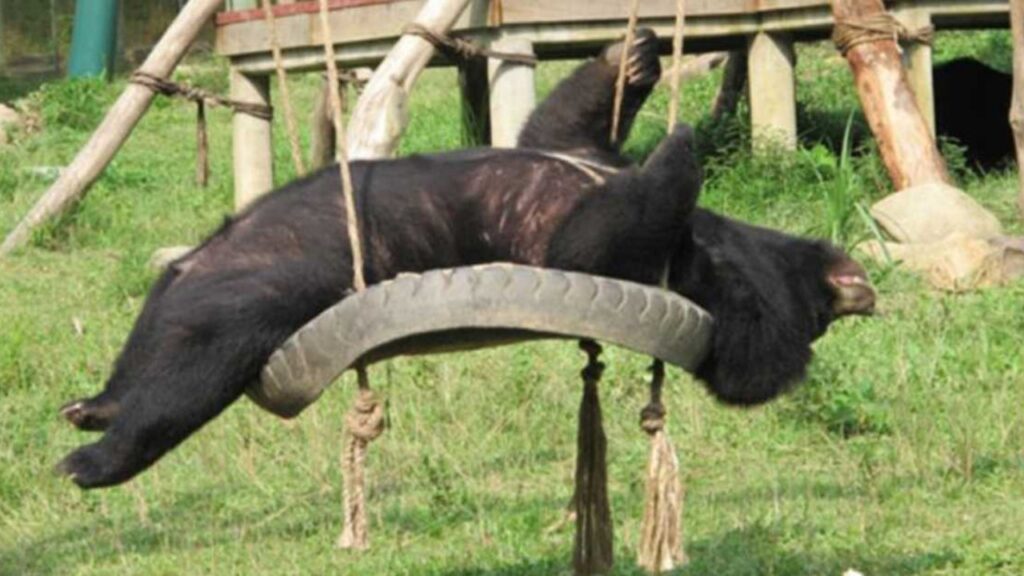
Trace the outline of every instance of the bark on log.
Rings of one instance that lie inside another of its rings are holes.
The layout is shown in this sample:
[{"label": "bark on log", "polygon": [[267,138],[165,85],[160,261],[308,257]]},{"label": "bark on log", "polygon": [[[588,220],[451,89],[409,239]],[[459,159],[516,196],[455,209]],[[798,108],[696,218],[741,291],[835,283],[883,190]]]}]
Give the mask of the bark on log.
[{"label": "bark on log", "polygon": [[[347,140],[350,160],[381,158],[392,156],[408,122],[407,102],[409,93],[418,77],[433,56],[435,49],[428,41],[418,36],[406,34],[402,36],[374,74],[356,105],[347,132]],[[414,21],[435,32],[447,33],[468,5],[471,0],[428,0]]]},{"label": "bark on log", "polygon": [[1024,0],[1010,0],[1010,9],[1013,49],[1013,94],[1009,116],[1010,122],[1014,135],[1020,186],[1018,197],[1018,207],[1019,213],[1024,219]]},{"label": "bark on log", "polygon": [[[927,183],[949,181],[947,170],[928,125],[918,108],[915,97],[907,80],[896,39],[892,38],[858,44],[847,50],[846,57],[852,71],[864,113],[879,145],[880,153],[896,189],[900,190]],[[881,0],[833,0],[832,9],[836,21],[861,18],[884,13],[885,9]]]},{"label": "bark on log", "polygon": [[[148,88],[134,84],[130,84],[109,111],[101,124],[73,161],[46,193],[41,197],[26,216],[6,238],[0,248],[0,258],[28,241],[33,230],[50,218],[60,214],[81,198],[100,175],[126,140],[151,103],[154,93]],[[222,5],[223,0],[191,0],[182,10],[140,68],[143,72],[163,79],[170,75],[204,25]]]}]

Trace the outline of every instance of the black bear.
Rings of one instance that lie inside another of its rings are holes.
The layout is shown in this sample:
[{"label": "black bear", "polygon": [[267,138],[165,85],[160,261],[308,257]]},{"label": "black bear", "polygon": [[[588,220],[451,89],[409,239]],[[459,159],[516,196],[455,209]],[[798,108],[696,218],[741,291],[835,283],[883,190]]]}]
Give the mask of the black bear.
[{"label": "black bear", "polygon": [[970,58],[959,58],[937,66],[933,70],[936,130],[939,135],[953,138],[965,148],[965,155],[971,167],[986,170],[1000,167],[1010,159],[1014,149],[1014,143],[1009,120],[1009,114],[1012,92],[1012,76]]},{"label": "black bear", "polygon": [[[713,351],[698,371],[713,393],[727,401],[748,404],[767,400],[801,377],[810,356],[810,343],[839,315],[869,312],[875,298],[861,267],[834,247],[746,226],[694,208],[702,181],[691,129],[681,126],[668,135],[642,167],[629,166],[607,134],[589,126],[607,126],[619,45],[579,68],[536,112],[523,134],[523,144],[550,149],[479,150],[352,164],[358,213],[367,254],[365,272],[370,284],[404,272],[495,261],[507,261],[587,272],[654,284],[671,261],[670,287],[704,305],[717,319]],[[271,193],[232,219],[204,243],[172,265],[155,284],[101,395],[65,405],[61,413],[80,428],[106,431],[100,440],[71,452],[58,466],[83,488],[118,484],[139,473],[227,407],[255,380],[272,351],[303,324],[345,296],[352,286],[351,256],[337,170],[330,168]],[[659,74],[656,39],[648,31],[638,35],[625,96],[624,135]],[[575,91],[585,85],[586,97]]]}]

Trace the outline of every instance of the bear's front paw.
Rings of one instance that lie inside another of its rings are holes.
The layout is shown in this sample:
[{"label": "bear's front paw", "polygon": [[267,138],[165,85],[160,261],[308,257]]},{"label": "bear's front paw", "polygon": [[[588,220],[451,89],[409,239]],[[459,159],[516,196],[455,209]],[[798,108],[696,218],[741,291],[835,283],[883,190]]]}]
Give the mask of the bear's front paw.
[{"label": "bear's front paw", "polygon": [[63,459],[54,469],[57,474],[66,476],[81,488],[86,489],[108,486],[122,482],[132,475],[119,472],[120,468],[117,463],[121,461],[100,443],[95,443],[78,448]]},{"label": "bear's front paw", "polygon": [[118,410],[118,404],[114,402],[100,402],[88,399],[80,399],[64,405],[60,410],[60,414],[73,425],[77,428],[84,431],[102,431],[107,429]]}]

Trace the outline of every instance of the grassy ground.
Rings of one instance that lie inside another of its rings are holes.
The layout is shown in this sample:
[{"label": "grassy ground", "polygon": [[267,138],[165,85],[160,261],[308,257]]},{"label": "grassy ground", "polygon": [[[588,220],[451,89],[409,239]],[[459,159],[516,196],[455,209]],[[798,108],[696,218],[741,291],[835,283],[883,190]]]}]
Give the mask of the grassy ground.
[{"label": "grassy ground", "polygon": [[[75,212],[37,236],[31,248],[0,262],[0,574],[553,574],[566,572],[572,531],[546,532],[570,497],[580,356],[570,344],[546,343],[462,355],[394,361],[372,374],[389,401],[390,431],[370,452],[372,551],[358,556],[332,548],[340,526],[339,430],[352,385],[348,378],[294,423],[280,423],[243,400],[141,477],[121,488],[86,493],[48,474],[53,463],[86,438],[57,419],[61,402],[98,391],[153,278],[143,265],[155,247],[198,241],[232,206],[228,114],[212,112],[212,186],[204,191],[193,186],[193,111],[183,104],[159,101],[113,165]],[[718,406],[683,373],[671,372],[667,401],[686,480],[685,542],[692,561],[680,574],[758,575],[837,575],[849,567],[871,575],[1024,573],[1024,365],[1019,349],[1024,326],[1024,285],[958,296],[937,294],[900,270],[876,265],[871,270],[882,297],[878,318],[840,322],[819,344],[809,380],[799,391],[765,408],[743,411]],[[884,195],[887,183],[869,144],[845,161],[837,150],[856,103],[845,67],[827,47],[801,48],[802,151],[755,160],[748,153],[743,121],[701,126],[709,175],[703,204],[743,218],[795,232],[830,236],[850,246],[868,235],[852,206]],[[0,230],[8,230],[49,182],[46,167],[67,163],[123,84],[65,83],[47,85],[31,99],[41,130],[0,151]],[[635,423],[644,400],[643,359],[613,348],[603,390],[610,447],[611,496],[616,522],[618,573],[630,574],[640,515],[646,442]],[[405,152],[459,147],[458,109],[451,72],[429,72],[415,94]],[[1008,223],[1013,221],[1014,174],[960,175],[964,187]],[[1000,62],[1005,34],[944,35],[940,57],[969,53]],[[646,109],[628,150],[641,157],[662,135],[666,94],[660,91]],[[717,76],[685,86],[684,118],[699,123],[714,93]],[[224,69],[197,68],[193,80],[223,90]],[[565,63],[540,68],[544,91],[569,69]],[[309,110],[316,79],[299,80],[299,109]],[[280,183],[291,177],[282,137],[277,150]],[[853,133],[863,135],[863,121],[853,114]]]}]

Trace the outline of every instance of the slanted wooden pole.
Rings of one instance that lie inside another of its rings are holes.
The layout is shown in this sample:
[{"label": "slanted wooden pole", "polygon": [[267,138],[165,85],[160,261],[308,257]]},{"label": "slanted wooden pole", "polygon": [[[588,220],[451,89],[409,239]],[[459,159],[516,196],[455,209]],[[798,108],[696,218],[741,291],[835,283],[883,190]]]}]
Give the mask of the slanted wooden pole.
[{"label": "slanted wooden pole", "polygon": [[796,149],[797,134],[794,63],[795,59],[791,38],[784,34],[761,32],[754,36],[750,42],[748,53],[748,67],[752,140],[755,151],[774,146],[789,150]]},{"label": "slanted wooden pole", "polygon": [[1010,122],[1014,135],[1020,186],[1018,198],[1018,208],[1020,215],[1024,219],[1024,0],[1010,0],[1010,9],[1013,49],[1013,93],[1010,114]]},{"label": "slanted wooden pole", "polygon": [[[391,157],[408,123],[407,97],[420,74],[434,55],[435,49],[428,41],[417,35],[404,34],[377,69],[356,104],[347,132],[348,151],[350,160]],[[468,5],[471,0],[427,0],[414,22],[435,32],[447,33]]]},{"label": "slanted wooden pole", "polygon": [[[927,183],[948,182],[949,178],[944,161],[939,152],[928,124],[918,108],[915,96],[907,80],[898,46],[894,34],[884,34],[878,38],[856,44],[846,51],[845,56],[850,66],[865,115],[878,143],[881,156],[896,189],[900,190]],[[837,22],[884,16],[885,10],[882,0],[833,0],[832,5],[833,14]]]},{"label": "slanted wooden pole", "polygon": [[[536,106],[535,85],[535,67],[515,62],[490,59],[489,64],[490,88],[491,142],[494,147],[511,148],[517,145],[519,134]],[[533,45],[528,40],[515,38],[498,39],[490,45],[492,49],[499,52],[529,55],[533,55]]]},{"label": "slanted wooden pole", "polygon": [[[141,85],[130,84],[111,108],[101,124],[73,161],[0,246],[1,257],[27,242],[33,230],[51,218],[62,213],[85,194],[113,158],[148,108],[154,96],[153,91]],[[223,0],[191,0],[179,14],[139,70],[151,75],[164,78],[170,75],[204,25],[222,5]]]}]

